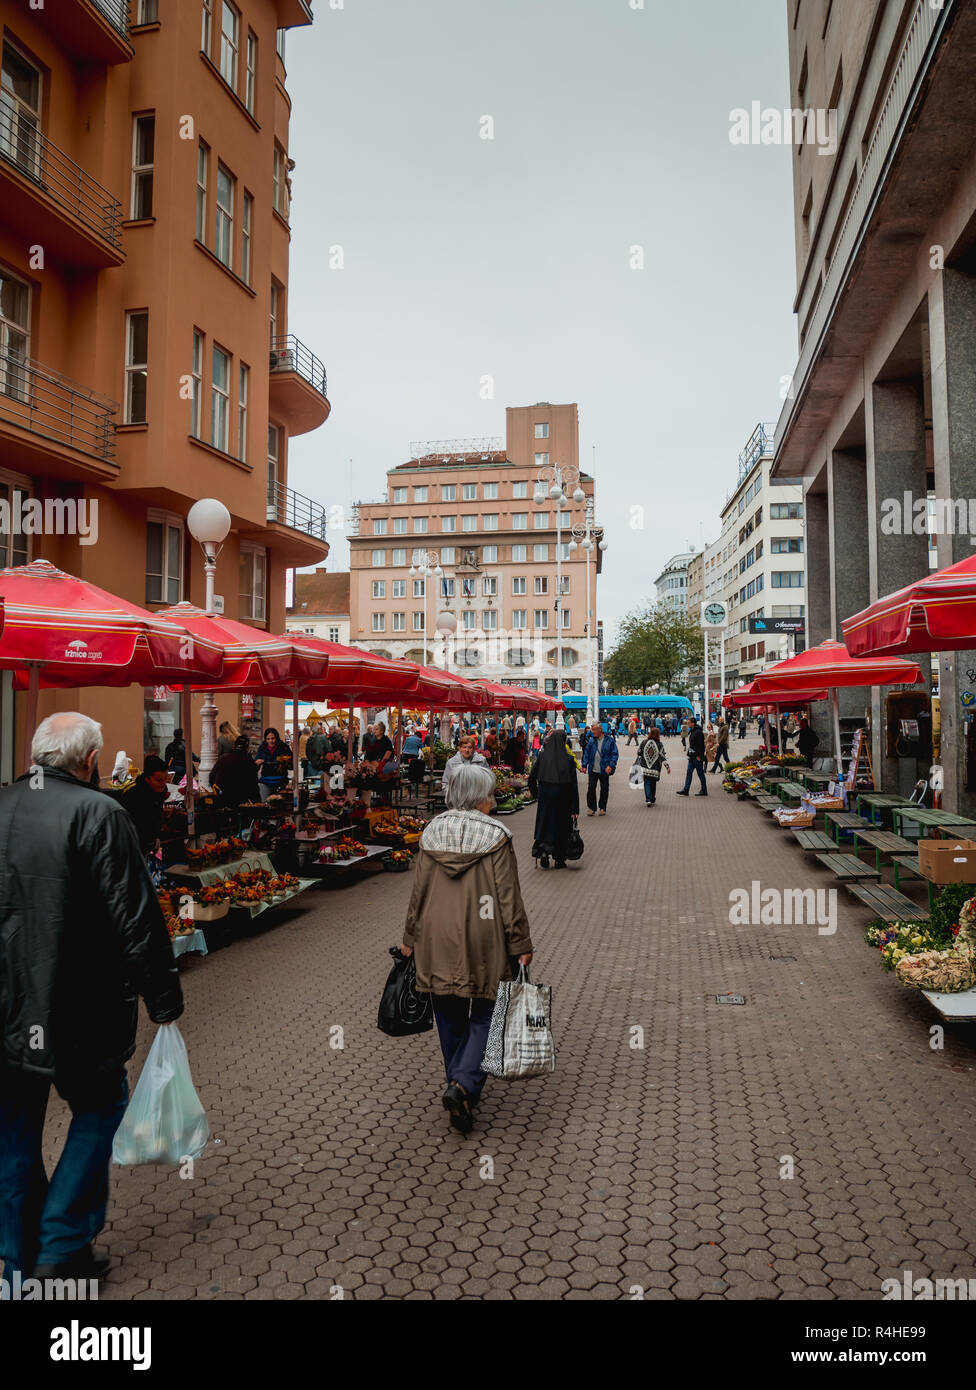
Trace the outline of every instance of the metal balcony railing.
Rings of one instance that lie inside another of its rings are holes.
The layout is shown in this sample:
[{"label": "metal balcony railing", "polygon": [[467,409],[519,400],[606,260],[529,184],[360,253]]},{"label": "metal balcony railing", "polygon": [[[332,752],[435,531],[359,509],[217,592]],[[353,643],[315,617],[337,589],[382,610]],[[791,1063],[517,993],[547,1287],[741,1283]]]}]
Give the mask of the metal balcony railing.
[{"label": "metal balcony railing", "polygon": [[90,0],[91,4],[102,14],[123,38],[128,38],[128,0]]},{"label": "metal balcony railing", "polygon": [[293,335],[272,337],[270,345],[270,369],[272,373],[281,372],[295,372],[299,375],[324,397],[327,398],[327,379],[325,367],[314,355],[307,346]]},{"label": "metal balcony railing", "polygon": [[120,251],[122,242],[121,224],[122,210],[120,202],[42,133],[30,113],[18,105],[5,93],[0,93],[0,157],[15,168],[55,202],[63,210],[92,230],[115,249]]},{"label": "metal balcony railing", "polygon": [[327,540],[327,516],[325,507],[292,490],[282,483],[269,478],[267,489],[267,519],[304,533],[323,542]]},{"label": "metal balcony railing", "polygon": [[0,429],[5,422],[107,462],[114,462],[114,418],[119,408],[117,403],[108,399],[31,359],[0,352]]}]

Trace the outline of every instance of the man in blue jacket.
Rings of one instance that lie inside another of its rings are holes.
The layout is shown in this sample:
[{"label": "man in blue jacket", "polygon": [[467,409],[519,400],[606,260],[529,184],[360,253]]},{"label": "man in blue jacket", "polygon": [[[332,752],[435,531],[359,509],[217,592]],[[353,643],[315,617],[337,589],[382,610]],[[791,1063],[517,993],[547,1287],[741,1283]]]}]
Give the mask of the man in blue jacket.
[{"label": "man in blue jacket", "polygon": [[588,774],[587,805],[589,817],[597,814],[597,787],[599,784],[599,815],[606,815],[609,790],[609,778],[613,775],[619,757],[617,744],[614,738],[605,732],[599,721],[594,721],[590,727],[591,736],[586,742],[582,757],[582,770]]}]

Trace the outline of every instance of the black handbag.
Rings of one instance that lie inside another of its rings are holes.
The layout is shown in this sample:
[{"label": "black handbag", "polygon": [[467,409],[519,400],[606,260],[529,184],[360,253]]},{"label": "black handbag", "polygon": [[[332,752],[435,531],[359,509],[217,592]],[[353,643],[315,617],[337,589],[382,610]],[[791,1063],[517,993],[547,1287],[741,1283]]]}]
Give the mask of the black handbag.
[{"label": "black handbag", "polygon": [[567,860],[577,860],[582,857],[584,850],[584,842],[574,820],[574,823],[567,840],[566,855]]},{"label": "black handbag", "polygon": [[416,989],[416,971],[413,955],[405,957],[397,946],[388,948],[394,962],[384,988],[379,1007],[377,1024],[379,1029],[389,1036],[398,1037],[427,1032],[433,1027],[433,1013],[431,995],[419,994]]}]

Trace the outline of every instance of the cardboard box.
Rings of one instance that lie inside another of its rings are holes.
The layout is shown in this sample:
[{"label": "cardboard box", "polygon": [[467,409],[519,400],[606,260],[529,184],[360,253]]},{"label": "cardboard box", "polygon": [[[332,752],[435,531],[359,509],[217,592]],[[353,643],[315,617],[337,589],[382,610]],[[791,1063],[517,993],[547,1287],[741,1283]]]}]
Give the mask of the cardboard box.
[{"label": "cardboard box", "polygon": [[931,882],[942,885],[953,883],[976,884],[976,842],[967,839],[949,840],[936,840],[923,839],[918,842],[920,874]]}]

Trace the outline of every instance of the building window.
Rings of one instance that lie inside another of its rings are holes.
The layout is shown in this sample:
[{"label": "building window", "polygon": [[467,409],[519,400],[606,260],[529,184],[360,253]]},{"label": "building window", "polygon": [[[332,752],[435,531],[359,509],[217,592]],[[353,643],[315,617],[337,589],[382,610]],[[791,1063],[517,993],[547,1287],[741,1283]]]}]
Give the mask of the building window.
[{"label": "building window", "polygon": [[394,599],[406,597],[406,581],[402,579],[392,581],[391,595]]},{"label": "building window", "polygon": [[528,529],[528,513],[512,513],[511,519],[512,521],[512,529]]},{"label": "building window", "polygon": [[483,484],[483,500],[497,500],[498,496],[498,482],[487,482]]},{"label": "building window", "polygon": [[549,560],[549,548],[548,544],[535,544],[533,547],[533,561],[538,562],[544,562]]},{"label": "building window", "polygon": [[548,618],[549,614],[547,609],[534,610],[534,628],[537,630],[546,630],[548,627]]},{"label": "building window", "polygon": [[477,499],[477,483],[464,483],[462,486],[462,501],[473,501]]},{"label": "building window", "polygon": [[288,216],[287,157],[283,148],[279,143],[275,141],[273,153],[273,207],[286,221]]},{"label": "building window", "polygon": [[372,583],[372,597],[375,599],[386,597],[386,581],[373,580]]},{"label": "building window", "polygon": [[498,514],[485,514],[482,518],[483,525],[482,527],[483,531],[498,530]]},{"label": "building window", "polygon": [[392,490],[392,500],[393,504],[402,504],[407,502],[408,498],[407,494],[408,490],[406,487],[394,487]]},{"label": "building window", "polygon": [[241,278],[246,284],[250,285],[251,281],[252,266],[251,259],[253,204],[253,196],[245,191],[243,195],[242,214],[242,235],[240,272]]},{"label": "building window", "polygon": [[239,30],[240,16],[235,7],[226,0],[222,0],[220,69],[221,75],[231,88],[236,91],[239,41]]},{"label": "building window", "polygon": [[515,481],[512,485],[512,495],[513,499],[518,499],[527,498],[528,493],[526,481]]},{"label": "building window", "polygon": [[770,503],[770,520],[783,520],[788,519],[795,520],[803,518],[803,502],[793,503]]},{"label": "building window", "polygon": [[158,0],[139,0],[137,11],[137,25],[144,25],[158,22]]},{"label": "building window", "polygon": [[149,513],[147,525],[146,572],[145,602],[172,604],[180,602],[182,594],[182,568],[183,536],[182,525],[179,520],[164,513]]},{"label": "building window", "polygon": [[215,345],[213,349],[212,362],[211,397],[212,411],[211,434],[211,443],[220,450],[227,452],[229,443],[230,386],[231,356]]},{"label": "building window", "polygon": [[152,218],[153,196],[154,136],[155,117],[153,113],[134,117],[133,126],[133,153],[130,216],[133,220]]},{"label": "building window", "polygon": [[486,545],[482,547],[482,563],[487,564],[493,564],[497,563],[498,557],[498,549],[497,545]]},{"label": "building window", "polygon": [[446,502],[448,501],[452,502],[456,500],[456,495],[457,489],[455,484],[441,484],[441,500]]},{"label": "building window", "polygon": [[547,439],[549,436],[549,426],[548,422],[540,422],[535,424],[534,429],[534,437],[537,439]]},{"label": "building window", "polygon": [[258,43],[256,35],[250,29],[247,36],[245,104],[248,111],[253,115],[255,110],[256,90],[256,74]]},{"label": "building window", "polygon": [[238,459],[242,462],[246,462],[247,446],[247,409],[248,401],[249,369],[244,363],[239,366],[238,415]]},{"label": "building window", "polygon": [[276,425],[268,425],[267,479],[268,510],[271,520],[277,516],[277,487],[279,456],[279,431]]},{"label": "building window", "polygon": [[455,594],[455,581],[453,578],[443,577],[441,581],[441,596],[444,598],[453,598]]},{"label": "building window", "polygon": [[791,553],[798,554],[803,552],[803,542],[801,537],[774,537],[771,541],[771,554]]},{"label": "building window", "polygon": [[328,629],[328,640],[337,644],[340,640],[340,630],[338,626],[330,626]]},{"label": "building window", "polygon": [[482,618],[482,626],[484,631],[495,631],[498,627],[498,609],[491,609],[483,611]]},{"label": "building window", "polygon": [[534,593],[537,595],[543,595],[548,594],[548,576],[534,576]]},{"label": "building window", "polygon": [[535,455],[535,465],[537,469],[548,468],[549,466],[549,453],[536,452]]},{"label": "building window", "polygon": [[413,532],[416,534],[423,534],[427,532],[428,528],[428,517],[413,517]]},{"label": "building window", "polygon": [[798,571],[772,572],[771,579],[771,584],[773,588],[799,588],[803,586],[803,571]]},{"label": "building window", "polygon": [[197,438],[201,438],[202,424],[202,370],[204,337],[200,331],[194,329],[192,337],[192,356],[191,373],[192,387],[191,410],[191,434]]},{"label": "building window", "polygon": [[394,612],[392,616],[392,632],[406,632],[405,612]]},{"label": "building window", "polygon": [[557,525],[563,528],[568,528],[571,524],[572,520],[570,512],[560,510],[557,514]]},{"label": "building window", "polygon": [[[513,609],[511,614],[512,622],[511,624],[513,629],[527,629],[527,610],[517,609]],[[514,664],[532,664],[527,662],[521,663],[511,663]]]},{"label": "building window", "polygon": [[0,121],[0,151],[33,178],[39,178],[41,149],[40,134],[40,112],[41,74],[22,54],[9,43],[4,43],[2,61],[2,117]]},{"label": "building window", "polygon": [[549,514],[547,510],[546,512],[538,512],[534,514],[533,521],[534,529],[547,529],[549,526]]},{"label": "building window", "polygon": [[387,534],[387,520],[384,518],[374,518],[372,523],[373,529],[373,534],[382,536]]},{"label": "building window", "polygon": [[471,610],[466,610],[462,612],[462,630],[472,630],[476,627],[477,614]]},{"label": "building window", "polygon": [[426,485],[422,486],[414,486],[414,502],[428,502],[428,489]]},{"label": "building window", "polygon": [[30,399],[30,377],[24,366],[30,355],[30,289],[27,284],[13,277],[0,267],[0,393],[21,401]]},{"label": "building window", "polygon": [[384,567],[386,553],[384,549],[373,549],[371,562],[373,567]]},{"label": "building window", "polygon": [[[401,567],[406,566],[407,561],[406,556],[406,549],[398,547],[393,549],[391,559],[392,566],[397,567]],[[379,553],[386,553],[384,552],[376,552]]]},{"label": "building window", "polygon": [[381,633],[385,631],[385,614],[381,612],[372,612],[371,630],[375,633]]},{"label": "building window", "polygon": [[[570,558],[569,542],[560,542],[559,547],[559,556],[562,561],[568,561]],[[682,586],[684,585],[684,581],[682,579]]]},{"label": "building window", "polygon": [[497,577],[493,576],[483,576],[483,595],[487,597],[497,597]]},{"label": "building window", "polygon": [[203,0],[202,9],[201,51],[209,56],[211,51],[212,33],[212,0]]},{"label": "building window", "polygon": [[457,518],[454,516],[443,516],[441,519],[441,531],[445,533],[455,533],[457,529]]},{"label": "building window", "polygon": [[570,577],[565,575],[561,576],[561,582],[556,591],[564,596],[570,593]]},{"label": "building window", "polygon": [[148,311],[133,311],[126,314],[126,347],[124,424],[145,423],[147,419],[148,331]]},{"label": "building window", "polygon": [[206,244],[206,215],[207,183],[209,152],[208,146],[201,140],[198,145],[196,192],[196,239],[202,243]]},{"label": "building window", "polygon": [[[567,608],[560,608],[560,627],[568,630],[571,626],[571,611]],[[564,653],[564,665],[571,665],[575,664],[575,658],[571,661],[566,662]]]},{"label": "building window", "polygon": [[525,595],[527,591],[526,586],[526,577],[522,576],[515,576],[512,580],[512,592],[513,596]]},{"label": "building window", "polygon": [[216,221],[215,254],[224,265],[232,268],[233,244],[234,178],[222,164],[218,163],[216,199]]},{"label": "building window", "polygon": [[426,596],[425,589],[425,579],[416,577],[413,581],[413,598],[422,598]]},{"label": "building window", "polygon": [[453,565],[455,562],[455,547],[450,546],[440,548],[440,560],[442,565]]},{"label": "building window", "polygon": [[477,516],[473,515],[462,515],[462,531],[467,532],[473,532],[477,530]]},{"label": "building window", "polygon": [[[31,544],[29,536],[22,527],[11,525],[9,530],[0,530],[0,567],[17,566],[27,563],[31,557]],[[10,473],[0,473],[0,499],[7,508],[9,518],[22,515],[24,500],[31,498],[31,489],[29,480]]]},{"label": "building window", "polygon": [[511,560],[515,563],[525,563],[527,560],[527,545],[523,544],[514,544],[512,548]]},{"label": "building window", "polygon": [[420,632],[424,631],[425,627],[425,615],[423,610],[413,610],[413,631]]}]

